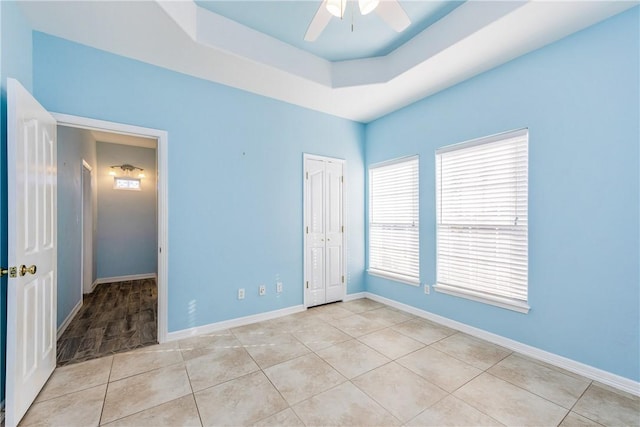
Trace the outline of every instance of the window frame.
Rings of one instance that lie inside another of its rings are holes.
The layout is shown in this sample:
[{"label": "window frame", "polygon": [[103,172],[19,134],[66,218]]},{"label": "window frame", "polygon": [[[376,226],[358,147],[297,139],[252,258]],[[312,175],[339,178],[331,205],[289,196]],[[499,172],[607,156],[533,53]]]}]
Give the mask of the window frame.
[{"label": "window frame", "polygon": [[[515,130],[479,138],[443,147],[435,151],[435,183],[436,187],[435,196],[436,219],[435,217],[436,233],[436,280],[433,288],[438,292],[468,299],[526,314],[529,312],[529,280],[528,276],[529,266],[528,240],[529,232],[528,222],[529,192],[529,131],[527,127]],[[440,283],[440,223],[441,193],[439,188],[440,178],[439,156],[448,152],[457,151],[479,146],[523,137],[525,138],[525,169],[524,174],[526,178],[526,243],[526,300],[513,299],[496,295],[492,295],[467,288]]]},{"label": "window frame", "polygon": [[[141,186],[142,182],[141,178],[137,178],[124,176],[125,177],[119,176],[113,176],[114,180],[113,187],[114,190],[135,191],[142,191],[142,190]],[[118,180],[122,181],[135,182],[133,181],[138,182],[138,186],[137,188],[129,186],[125,187],[118,186]]]},{"label": "window frame", "polygon": [[[420,183],[420,167],[419,156],[418,154],[376,163],[369,165],[368,170],[367,202],[368,206],[367,227],[367,274],[379,277],[417,287],[420,286]],[[403,163],[408,163],[415,162],[417,170],[416,184],[415,193],[417,197],[417,218],[415,227],[417,227],[417,246],[416,250],[417,258],[417,265],[414,266],[417,270],[417,277],[411,276],[402,272],[385,270],[371,266],[371,228],[373,215],[372,200],[373,202],[372,172],[378,169],[394,166]]]}]

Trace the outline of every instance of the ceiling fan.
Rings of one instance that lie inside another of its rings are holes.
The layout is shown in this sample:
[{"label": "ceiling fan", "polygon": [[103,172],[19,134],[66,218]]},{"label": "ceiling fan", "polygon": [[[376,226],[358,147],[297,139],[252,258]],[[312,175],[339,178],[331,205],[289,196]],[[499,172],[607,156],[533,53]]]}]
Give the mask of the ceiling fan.
[{"label": "ceiling fan", "polygon": [[[374,10],[395,32],[401,32],[411,24],[410,19],[397,0],[358,0],[359,11],[362,15],[366,15]],[[343,19],[348,0],[323,0],[320,5],[309,26],[303,40],[311,42],[315,41],[323,31],[330,21],[333,16]]]}]

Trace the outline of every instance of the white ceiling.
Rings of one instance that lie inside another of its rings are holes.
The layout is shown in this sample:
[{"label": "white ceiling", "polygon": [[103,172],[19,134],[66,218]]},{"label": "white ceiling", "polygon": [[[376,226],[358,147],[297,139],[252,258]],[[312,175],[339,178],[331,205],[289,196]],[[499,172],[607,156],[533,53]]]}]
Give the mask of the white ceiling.
[{"label": "white ceiling", "polygon": [[366,123],[411,103],[557,40],[637,5],[638,1],[544,1],[466,2],[387,55],[380,57],[331,62],[203,8],[192,1],[28,1],[20,4],[33,29],[127,57],[322,112]]}]

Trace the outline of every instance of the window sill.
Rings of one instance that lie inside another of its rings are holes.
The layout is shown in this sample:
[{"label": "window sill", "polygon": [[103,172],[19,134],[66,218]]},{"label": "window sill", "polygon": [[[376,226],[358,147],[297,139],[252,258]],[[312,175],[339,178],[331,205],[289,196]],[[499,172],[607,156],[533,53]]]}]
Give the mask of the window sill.
[{"label": "window sill", "polygon": [[419,279],[414,279],[406,277],[407,276],[398,275],[391,273],[374,270],[370,269],[366,271],[368,275],[379,277],[390,280],[417,287],[420,285]]},{"label": "window sill", "polygon": [[435,284],[433,287],[435,291],[442,293],[467,299],[491,305],[510,310],[525,314],[528,314],[530,308],[528,304],[498,297],[494,298],[488,297],[471,291],[467,291],[446,285],[440,284]]}]

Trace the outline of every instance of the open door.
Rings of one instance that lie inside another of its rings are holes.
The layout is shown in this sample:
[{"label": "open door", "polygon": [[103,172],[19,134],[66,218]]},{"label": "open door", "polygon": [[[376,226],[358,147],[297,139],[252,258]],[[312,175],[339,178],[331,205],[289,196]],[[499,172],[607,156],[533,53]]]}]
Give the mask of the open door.
[{"label": "open door", "polygon": [[7,124],[8,140],[7,145],[8,201],[8,251],[9,273],[7,299],[7,352],[5,421],[7,426],[15,426],[20,421],[55,368],[56,364],[56,301],[57,281],[56,266],[57,230],[56,213],[56,121],[31,95],[19,82],[8,78],[7,95]]}]

